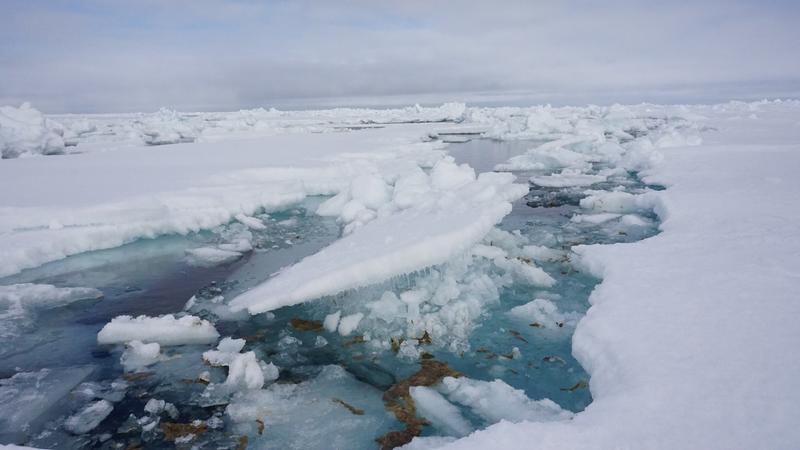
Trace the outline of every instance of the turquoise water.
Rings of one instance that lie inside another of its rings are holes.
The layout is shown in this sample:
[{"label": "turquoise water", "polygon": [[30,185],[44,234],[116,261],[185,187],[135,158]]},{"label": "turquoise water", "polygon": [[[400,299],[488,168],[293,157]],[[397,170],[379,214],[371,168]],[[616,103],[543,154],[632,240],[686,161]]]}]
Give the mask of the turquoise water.
[{"label": "turquoise water", "polygon": [[[77,366],[88,368],[85,377],[71,383],[89,382],[98,396],[122,395],[110,416],[90,433],[76,437],[61,430],[57,418],[72,413],[87,401],[74,393],[45,403],[51,420],[36,420],[30,429],[3,434],[0,421],[0,438],[36,446],[64,448],[127,448],[133,446],[168,449],[176,445],[157,430],[148,432],[130,416],[141,417],[146,401],[155,397],[175,404],[180,415],[170,421],[186,424],[199,419],[220,427],[206,427],[188,446],[201,444],[217,448],[237,448],[246,434],[251,448],[331,448],[332,442],[350,449],[376,448],[375,437],[404,427],[384,407],[381,398],[385,390],[419,370],[419,362],[400,358],[391,350],[378,351],[349,336],[313,331],[299,331],[290,324],[292,319],[320,320],[337,308],[330,303],[347,301],[347,296],[285,308],[242,320],[224,320],[204,305],[219,294],[229,298],[262,281],[278,269],[315,252],[340,236],[336,222],[312,214],[321,199],[313,198],[287,211],[260,216],[269,224],[267,231],[254,232],[255,251],[232,263],[212,268],[192,267],[185,262],[185,250],[215,242],[226,230],[138,241],[116,249],[83,254],[0,280],[0,284],[31,282],[68,286],[96,287],[106,295],[100,300],[89,300],[38,313],[33,322],[0,348],[0,377],[7,378],[18,372],[34,372],[49,368],[53,377]],[[490,304],[469,335],[469,351],[455,353],[432,344],[426,352],[467,377],[480,380],[501,379],[534,399],[549,398],[570,411],[582,411],[591,401],[586,372],[571,355],[571,327],[549,331],[520,322],[504,313],[543,294],[556,299],[560,310],[581,315],[589,308],[588,297],[599,280],[580,272],[567,259],[540,265],[558,282],[546,292],[528,285],[514,284],[500,292],[500,302]],[[153,366],[146,376],[124,378],[119,362],[121,349],[97,346],[96,334],[113,316],[124,315],[178,313],[193,294],[201,307],[192,312],[213,321],[222,336],[242,337],[259,358],[280,366],[280,377],[270,392],[275,394],[266,431],[260,435],[258,423],[234,426],[224,420],[227,400],[204,399],[205,384],[195,382],[198,373],[207,370],[213,383],[225,380],[225,369],[204,366],[200,355],[208,346],[187,346],[162,349],[169,359]],[[657,233],[657,219],[650,213],[642,213],[651,226],[631,228],[614,221],[601,224],[573,223],[570,218],[581,211],[577,205],[582,191],[568,188],[546,192],[532,188],[531,193],[515,203],[512,213],[499,225],[503,230],[519,230],[534,244],[567,250],[574,245],[636,241]],[[481,173],[538,143],[525,141],[509,142],[477,139],[448,147],[458,162],[466,162]],[[648,189],[632,172],[592,188],[622,188],[630,193]],[[375,293],[411,285],[418,273],[371,288]],[[463,413],[476,428],[488,425],[465,409]],[[333,401],[334,397],[364,411],[357,415]],[[427,425],[422,435],[438,435],[442,431]],[[521,183],[535,173],[518,173]],[[111,383],[123,381],[127,387],[121,391]],[[522,357],[507,357],[515,346]],[[344,367],[341,373],[326,366]],[[540,198],[550,196],[545,205]],[[320,345],[320,335],[328,344]]]}]

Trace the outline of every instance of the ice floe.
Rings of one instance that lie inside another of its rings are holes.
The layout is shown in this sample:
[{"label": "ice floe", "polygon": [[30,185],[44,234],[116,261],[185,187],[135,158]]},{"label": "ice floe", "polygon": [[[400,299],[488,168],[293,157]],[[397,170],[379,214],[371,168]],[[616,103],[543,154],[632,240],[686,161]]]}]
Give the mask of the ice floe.
[{"label": "ice floe", "polygon": [[158,317],[139,316],[135,317],[122,315],[114,318],[108,323],[103,328],[98,334],[97,339],[99,344],[110,344],[125,343],[133,341],[138,341],[150,343],[157,343],[163,346],[194,344],[205,344],[215,341],[220,335],[209,321],[194,316],[188,315],[177,318],[173,315],[166,315]]}]

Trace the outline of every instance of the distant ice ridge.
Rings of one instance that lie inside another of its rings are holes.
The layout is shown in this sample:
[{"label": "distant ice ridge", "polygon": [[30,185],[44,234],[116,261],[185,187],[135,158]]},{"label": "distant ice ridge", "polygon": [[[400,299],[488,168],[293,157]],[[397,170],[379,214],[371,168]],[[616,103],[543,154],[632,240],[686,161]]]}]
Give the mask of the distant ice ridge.
[{"label": "distant ice ridge", "polygon": [[24,103],[18,108],[11,106],[0,106],[0,155],[4,160],[21,156],[62,154],[65,150],[64,127],[59,123],[44,117],[41,112],[32,107],[29,103]]},{"label": "distant ice ridge", "polygon": [[424,107],[417,105],[401,108],[384,109],[340,108],[321,110],[289,111],[260,108],[228,112],[180,112],[167,108],[162,108],[153,113],[120,114],[66,115],[53,116],[61,123],[70,145],[122,142],[130,144],[160,145],[204,141],[213,141],[246,135],[271,135],[275,134],[342,131],[351,127],[373,127],[391,124],[410,123],[440,123],[444,122],[459,123],[465,119],[467,108],[463,103],[446,103],[436,107]]}]

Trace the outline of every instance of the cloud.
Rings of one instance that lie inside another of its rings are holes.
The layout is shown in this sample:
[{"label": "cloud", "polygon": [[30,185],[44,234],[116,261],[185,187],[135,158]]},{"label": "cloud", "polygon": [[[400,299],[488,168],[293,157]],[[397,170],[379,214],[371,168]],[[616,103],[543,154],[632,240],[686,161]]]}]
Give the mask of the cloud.
[{"label": "cloud", "polygon": [[220,109],[336,101],[342,98],[394,96],[403,100],[477,98],[513,91],[530,100],[574,103],[653,100],[678,101],[767,96],[800,92],[800,59],[795,56],[800,44],[800,6],[790,1],[709,1],[705,2],[563,1],[450,2],[432,1],[243,1],[179,0],[171,2],[119,0],[42,1],[6,0],[0,20],[0,105],[30,100],[46,111],[121,111],[152,110],[164,105],[184,109]]}]

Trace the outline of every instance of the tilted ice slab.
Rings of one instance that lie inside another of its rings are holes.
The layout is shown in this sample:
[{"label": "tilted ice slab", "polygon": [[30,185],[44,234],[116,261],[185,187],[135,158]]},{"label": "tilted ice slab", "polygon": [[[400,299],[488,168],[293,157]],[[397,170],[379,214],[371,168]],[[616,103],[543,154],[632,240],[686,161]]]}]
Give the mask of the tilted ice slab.
[{"label": "tilted ice slab", "polygon": [[584,267],[603,279],[591,296],[592,307],[577,326],[572,351],[589,373],[593,404],[566,423],[499,423],[441,448],[450,449],[587,449],[610,448],[649,449],[795,449],[800,441],[797,423],[800,392],[792,388],[800,374],[800,360],[791,354],[800,344],[800,304],[796,298],[800,287],[800,201],[800,180],[796,173],[800,163],[800,102],[782,102],[692,107],[690,112],[707,114],[709,124],[719,131],[703,135],[704,141],[716,144],[664,150],[664,162],[645,179],[669,186],[657,195],[661,202],[662,234],[633,244],[578,247]]},{"label": "tilted ice slab", "polygon": [[230,304],[234,310],[246,309],[254,314],[372,284],[448,261],[460,253],[465,252],[484,237],[511,209],[510,202],[527,194],[527,187],[513,183],[514,178],[511,174],[483,173],[475,180],[451,189],[447,185],[435,196],[429,197],[421,203],[393,214],[375,219],[321,251],[278,273],[273,278],[235,298]]}]

